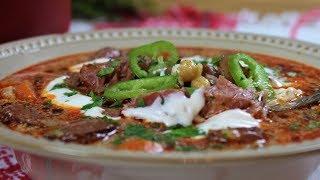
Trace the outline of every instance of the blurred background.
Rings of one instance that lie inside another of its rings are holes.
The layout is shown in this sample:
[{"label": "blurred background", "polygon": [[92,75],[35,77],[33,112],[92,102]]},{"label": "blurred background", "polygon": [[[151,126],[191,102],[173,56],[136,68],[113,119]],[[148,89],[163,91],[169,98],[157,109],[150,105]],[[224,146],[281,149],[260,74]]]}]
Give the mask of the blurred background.
[{"label": "blurred background", "polygon": [[307,0],[303,1],[297,0],[220,0],[178,0],[174,1],[170,0],[56,0],[52,1],[34,0],[25,1],[13,0],[1,2],[0,11],[1,14],[0,19],[3,24],[0,29],[0,43],[33,36],[46,34],[72,32],[97,30],[109,28],[140,27],[139,28],[149,27],[196,28],[207,28],[224,31],[229,31],[248,32],[278,36],[308,41],[316,43],[320,43],[320,0]]},{"label": "blurred background", "polygon": [[[206,28],[216,30],[224,31],[247,32],[277,36],[307,41],[320,44],[320,0],[218,0],[105,0],[4,0],[0,3],[0,20],[1,24],[0,33],[0,44],[19,39],[48,34],[99,30],[103,29],[133,27],[144,28],[169,28]],[[0,147],[1,152],[7,152],[0,155],[0,177],[11,177],[14,179],[29,179],[25,173],[21,171],[10,149],[6,147]]]}]

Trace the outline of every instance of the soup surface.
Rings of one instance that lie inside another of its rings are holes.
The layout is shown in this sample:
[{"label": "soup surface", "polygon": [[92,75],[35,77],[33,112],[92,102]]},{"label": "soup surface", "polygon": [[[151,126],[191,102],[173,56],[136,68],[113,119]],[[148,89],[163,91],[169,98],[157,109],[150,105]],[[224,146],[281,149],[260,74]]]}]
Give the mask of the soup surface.
[{"label": "soup surface", "polygon": [[0,121],[10,129],[40,138],[80,144],[103,146],[114,149],[151,152],[186,151],[197,151],[215,149],[261,148],[275,144],[286,144],[320,137],[320,107],[318,102],[309,102],[298,106],[294,106],[302,98],[312,95],[318,90],[320,82],[320,70],[303,64],[272,56],[219,49],[176,47],[168,41],[159,41],[129,50],[119,50],[107,47],[94,52],[75,54],[54,59],[27,68],[13,74],[0,81]]}]

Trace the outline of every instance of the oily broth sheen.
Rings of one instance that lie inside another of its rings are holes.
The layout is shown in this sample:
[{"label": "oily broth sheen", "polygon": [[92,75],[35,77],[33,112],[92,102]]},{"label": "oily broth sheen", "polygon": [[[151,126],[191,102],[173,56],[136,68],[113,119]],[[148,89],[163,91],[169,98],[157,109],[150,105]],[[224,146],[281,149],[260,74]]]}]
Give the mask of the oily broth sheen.
[{"label": "oily broth sheen", "polygon": [[[306,113],[311,107],[307,107],[301,109],[282,112],[273,112],[268,115],[268,119],[260,123],[260,127],[267,138],[268,144],[284,144],[290,142],[298,142],[303,140],[316,138],[320,136],[320,130],[306,131],[292,131],[287,127],[292,123],[297,122],[303,125],[307,125],[306,117]],[[303,64],[282,58],[253,53],[247,53],[264,65],[275,68],[281,68],[283,73],[290,82],[292,82],[292,87],[300,89],[304,92],[304,95],[309,95],[317,89],[320,83],[320,70],[316,68]],[[56,75],[56,77],[66,73],[68,71],[68,67],[77,64],[84,62],[92,55],[92,52],[85,52],[61,57],[28,67],[13,74],[16,75],[34,72],[41,72],[52,73]],[[181,57],[186,56],[200,55],[205,56],[211,56],[223,54],[235,53],[236,51],[206,48],[191,48],[183,47],[178,49]],[[61,115],[62,119],[67,118],[75,119],[79,116],[68,112]],[[293,71],[298,72],[299,76],[293,77],[287,76],[286,73]],[[26,132],[19,125],[10,127],[21,132]],[[42,130],[27,134],[40,135]],[[1,89],[3,84],[0,80],[0,87]],[[238,147],[237,145],[233,145],[234,149]],[[129,51],[124,50],[124,54]],[[319,106],[315,106],[313,108],[319,108]],[[3,80],[10,78],[9,76]]]}]

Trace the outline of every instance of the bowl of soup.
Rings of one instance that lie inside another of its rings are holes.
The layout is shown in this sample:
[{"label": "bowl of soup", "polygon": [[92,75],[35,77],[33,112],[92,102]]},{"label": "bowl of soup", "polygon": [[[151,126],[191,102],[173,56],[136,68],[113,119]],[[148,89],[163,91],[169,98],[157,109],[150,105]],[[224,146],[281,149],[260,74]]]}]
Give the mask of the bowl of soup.
[{"label": "bowl of soup", "polygon": [[50,177],[54,179],[193,179],[300,179],[317,178],[316,170],[319,164],[320,132],[320,76],[320,47],[312,44],[273,37],[250,34],[218,32],[209,30],[179,29],[117,29],[113,30],[39,37],[0,45],[0,142],[13,148],[20,165],[33,179],[46,179]]}]

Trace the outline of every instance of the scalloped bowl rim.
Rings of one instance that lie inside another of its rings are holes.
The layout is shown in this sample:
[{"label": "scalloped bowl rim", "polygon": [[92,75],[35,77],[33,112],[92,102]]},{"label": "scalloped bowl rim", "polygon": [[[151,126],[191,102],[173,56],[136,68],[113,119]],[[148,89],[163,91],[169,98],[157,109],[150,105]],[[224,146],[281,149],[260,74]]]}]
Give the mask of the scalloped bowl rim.
[{"label": "scalloped bowl rim", "polygon": [[[0,124],[0,143],[11,147],[15,149],[52,158],[67,159],[78,161],[102,164],[115,163],[122,163],[145,164],[145,163],[158,164],[220,164],[224,162],[240,162],[252,160],[256,161],[266,158],[284,158],[290,156],[295,156],[316,153],[318,153],[320,148],[320,139],[310,140],[304,141],[300,143],[293,143],[286,145],[274,145],[259,149],[224,150],[222,151],[215,150],[195,152],[173,152],[154,154],[139,152],[122,151],[103,148],[104,147],[89,146],[74,144],[66,144],[62,142],[49,140],[27,136],[9,129]],[[117,29],[79,33],[74,33],[59,35],[53,35],[41,36],[7,43],[0,45],[0,59],[23,53],[32,53],[35,49],[40,50],[52,46],[90,40],[97,38],[119,38],[131,36],[135,38],[146,38],[154,36],[161,37],[178,37],[195,38],[215,36],[211,38],[220,38],[227,41],[231,39],[247,41],[251,43],[265,43],[266,46],[271,46],[288,49],[289,50],[310,55],[320,60],[320,46],[310,43],[269,36],[245,33],[222,32],[203,29],[140,29],[131,28],[127,29]]]}]

